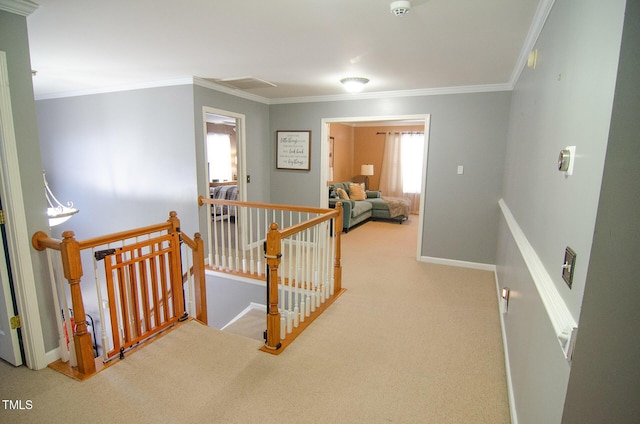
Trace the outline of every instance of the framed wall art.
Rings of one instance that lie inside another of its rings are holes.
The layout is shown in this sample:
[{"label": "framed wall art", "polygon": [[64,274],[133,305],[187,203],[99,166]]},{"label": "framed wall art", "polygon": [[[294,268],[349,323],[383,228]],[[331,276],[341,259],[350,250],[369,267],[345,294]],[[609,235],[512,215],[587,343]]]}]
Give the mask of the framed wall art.
[{"label": "framed wall art", "polygon": [[310,170],[311,131],[306,130],[304,131],[276,131],[276,169],[302,170]]}]

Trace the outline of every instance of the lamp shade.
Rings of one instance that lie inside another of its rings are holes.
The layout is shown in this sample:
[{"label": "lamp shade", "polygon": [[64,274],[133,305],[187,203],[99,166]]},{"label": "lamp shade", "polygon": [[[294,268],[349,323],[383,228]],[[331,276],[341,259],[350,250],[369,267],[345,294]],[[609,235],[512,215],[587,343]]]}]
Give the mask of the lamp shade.
[{"label": "lamp shade", "polygon": [[361,166],[361,175],[369,176],[374,175],[374,168],[373,164],[364,164],[362,165]]}]

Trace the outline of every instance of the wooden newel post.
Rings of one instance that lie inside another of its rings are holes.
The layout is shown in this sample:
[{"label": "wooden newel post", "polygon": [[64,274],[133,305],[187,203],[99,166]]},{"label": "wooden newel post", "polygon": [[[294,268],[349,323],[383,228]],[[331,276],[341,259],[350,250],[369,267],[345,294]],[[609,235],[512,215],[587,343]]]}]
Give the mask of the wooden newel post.
[{"label": "wooden newel post", "polygon": [[[186,318],[182,280],[182,268],[181,270],[182,262],[179,252],[177,255],[171,255],[172,283],[173,303],[176,317]],[[170,211],[168,222],[173,226],[169,231],[169,233],[175,236],[180,240],[180,221],[177,217],[177,213],[174,211]],[[176,249],[180,252],[180,246]]]},{"label": "wooden newel post", "polygon": [[193,261],[194,287],[194,293],[196,301],[196,319],[208,325],[208,322],[205,272],[204,249],[204,243],[200,233],[195,233],[194,238],[197,247],[193,252],[194,256]]},{"label": "wooden newel post", "polygon": [[280,235],[277,223],[272,223],[268,232],[265,252],[268,269],[267,282],[268,297],[267,324],[267,336],[265,342],[265,348],[276,350],[281,347],[280,336],[280,314],[278,308],[278,269],[281,261],[280,242]]},{"label": "wooden newel post", "polygon": [[341,202],[337,202],[336,206],[336,210],[338,210],[338,215],[335,220],[334,233],[336,235],[335,240],[335,247],[334,270],[334,292],[337,293],[342,289],[341,284],[342,271],[341,268],[341,236],[343,225],[343,210]]},{"label": "wooden newel post", "polygon": [[61,252],[64,274],[70,286],[73,313],[76,327],[74,337],[74,342],[79,372],[87,375],[95,373],[96,370],[91,337],[87,330],[86,319],[80,284],[83,273],[81,261],[79,244],[74,237],[74,231],[66,231],[62,233]]}]

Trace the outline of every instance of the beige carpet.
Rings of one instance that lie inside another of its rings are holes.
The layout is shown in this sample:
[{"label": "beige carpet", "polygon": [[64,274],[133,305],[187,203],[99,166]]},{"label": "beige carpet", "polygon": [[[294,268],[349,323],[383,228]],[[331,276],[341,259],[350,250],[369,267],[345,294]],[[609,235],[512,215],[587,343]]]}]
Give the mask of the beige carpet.
[{"label": "beige carpet", "polygon": [[266,312],[255,309],[252,309],[236,321],[224,328],[223,331],[229,333],[246,337],[263,342],[264,342],[264,332],[266,329]]},{"label": "beige carpet", "polygon": [[493,273],[420,263],[415,260],[416,222],[401,224],[369,222],[343,236],[343,279],[347,292],[319,318],[280,356],[259,352],[260,341],[222,332],[191,322],[168,334],[85,382],[78,382],[48,369],[37,372],[0,363],[1,395],[3,399],[32,400],[32,410],[10,411],[0,408],[0,422],[95,423],[110,422],[164,423],[509,423],[509,416],[503,354]]}]

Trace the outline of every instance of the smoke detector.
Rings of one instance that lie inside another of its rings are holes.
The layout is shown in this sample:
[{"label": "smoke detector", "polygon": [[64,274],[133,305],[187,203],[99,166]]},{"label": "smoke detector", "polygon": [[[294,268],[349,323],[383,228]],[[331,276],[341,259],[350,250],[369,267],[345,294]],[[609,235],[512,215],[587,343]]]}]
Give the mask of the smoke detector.
[{"label": "smoke detector", "polygon": [[390,7],[390,11],[396,16],[403,16],[406,14],[410,11],[411,5],[410,1],[406,0],[402,0],[398,1],[395,1],[391,2]]}]

